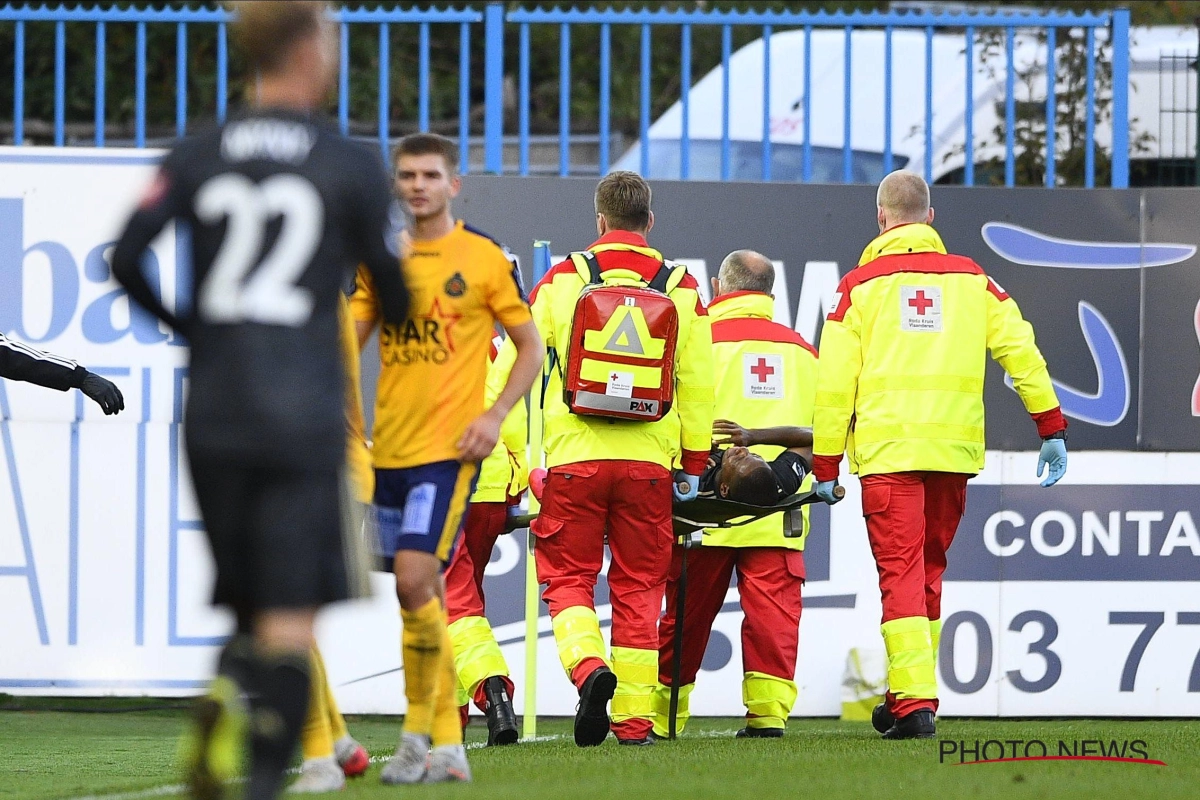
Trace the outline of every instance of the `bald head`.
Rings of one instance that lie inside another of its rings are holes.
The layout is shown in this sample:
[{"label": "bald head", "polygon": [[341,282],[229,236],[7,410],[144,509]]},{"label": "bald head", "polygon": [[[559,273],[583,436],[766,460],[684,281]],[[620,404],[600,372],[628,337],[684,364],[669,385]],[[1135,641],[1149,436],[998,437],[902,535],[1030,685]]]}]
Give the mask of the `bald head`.
[{"label": "bald head", "polygon": [[877,196],[877,217],[882,231],[899,225],[913,223],[931,223],[933,219],[933,211],[930,205],[930,190],[924,179],[915,173],[904,170],[897,170],[885,176],[878,187]]},{"label": "bald head", "polygon": [[738,291],[746,291],[770,294],[773,288],[775,273],[773,264],[766,256],[751,250],[736,250],[726,256],[720,267],[715,294],[720,295]]}]

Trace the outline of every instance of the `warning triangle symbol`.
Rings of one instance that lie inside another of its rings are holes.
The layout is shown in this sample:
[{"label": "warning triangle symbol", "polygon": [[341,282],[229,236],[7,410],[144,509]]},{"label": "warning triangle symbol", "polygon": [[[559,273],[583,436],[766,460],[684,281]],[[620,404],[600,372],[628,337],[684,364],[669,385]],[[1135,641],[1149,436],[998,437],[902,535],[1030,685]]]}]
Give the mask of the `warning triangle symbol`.
[{"label": "warning triangle symbol", "polygon": [[629,312],[625,312],[623,319],[617,326],[609,340],[604,346],[604,350],[641,356],[645,356],[645,349],[638,332],[632,316]]}]

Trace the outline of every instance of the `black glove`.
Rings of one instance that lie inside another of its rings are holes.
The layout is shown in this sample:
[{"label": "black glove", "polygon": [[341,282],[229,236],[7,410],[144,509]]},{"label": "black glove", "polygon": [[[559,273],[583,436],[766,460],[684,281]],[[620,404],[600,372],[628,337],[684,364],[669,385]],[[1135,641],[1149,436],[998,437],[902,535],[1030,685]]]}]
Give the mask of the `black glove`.
[{"label": "black glove", "polygon": [[124,409],[124,402],[122,394],[116,385],[110,381],[91,372],[87,372],[80,386],[80,390],[87,396],[98,404],[106,415],[113,415]]}]

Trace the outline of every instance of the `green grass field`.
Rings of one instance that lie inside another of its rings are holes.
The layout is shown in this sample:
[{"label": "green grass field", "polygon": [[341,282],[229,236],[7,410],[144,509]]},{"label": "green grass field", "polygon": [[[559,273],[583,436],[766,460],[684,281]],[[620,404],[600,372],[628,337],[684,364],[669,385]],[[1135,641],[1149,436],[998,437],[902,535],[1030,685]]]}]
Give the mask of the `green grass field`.
[{"label": "green grass field", "polygon": [[[866,724],[824,720],[792,720],[784,740],[762,741],[733,740],[737,719],[696,719],[683,739],[649,748],[621,748],[611,739],[600,748],[578,749],[570,739],[570,720],[542,720],[538,741],[505,748],[479,748],[487,731],[477,723],[468,732],[475,783],[470,786],[385,787],[378,782],[378,764],[340,795],[348,800],[370,800],[399,797],[512,798],[527,800],[605,797],[704,798],[907,798],[1152,798],[1195,797],[1200,794],[1200,721],[1074,720],[939,721],[940,740],[1040,740],[1050,743],[1092,740],[1144,740],[1147,757],[1168,765],[1066,761],[953,765],[939,762],[940,741],[884,742]],[[178,779],[173,763],[176,738],[184,723],[183,710],[135,701],[8,700],[0,709],[0,800],[52,800],[89,797],[119,800],[177,796]],[[390,754],[399,733],[398,718],[352,717],[351,729],[378,761]]]}]

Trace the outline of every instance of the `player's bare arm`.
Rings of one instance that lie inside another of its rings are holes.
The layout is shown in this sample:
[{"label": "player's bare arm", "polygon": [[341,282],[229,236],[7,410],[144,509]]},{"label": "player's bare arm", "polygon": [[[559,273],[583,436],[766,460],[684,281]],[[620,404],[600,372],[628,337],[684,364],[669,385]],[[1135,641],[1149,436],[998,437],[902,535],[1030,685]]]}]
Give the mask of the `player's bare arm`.
[{"label": "player's bare arm", "polygon": [[784,447],[810,461],[812,457],[812,431],[811,427],[782,426],[754,429],[745,429],[735,422],[718,418],[713,425],[713,443],[718,446],[727,444],[745,447],[756,445],[774,445]]}]

